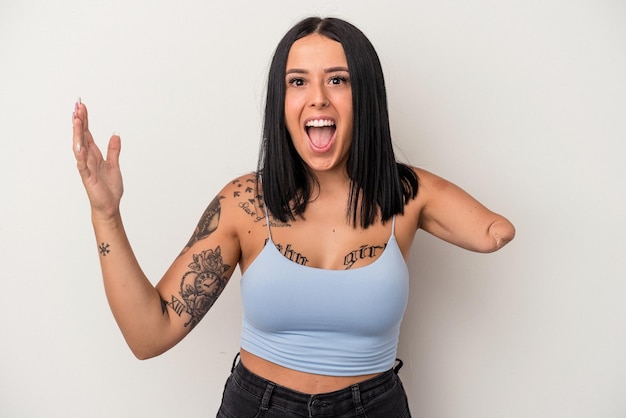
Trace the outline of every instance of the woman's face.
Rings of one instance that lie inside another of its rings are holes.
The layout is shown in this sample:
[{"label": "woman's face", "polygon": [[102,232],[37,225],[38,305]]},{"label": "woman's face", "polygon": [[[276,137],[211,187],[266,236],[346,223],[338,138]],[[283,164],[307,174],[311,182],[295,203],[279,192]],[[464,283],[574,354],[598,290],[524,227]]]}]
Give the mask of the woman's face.
[{"label": "woman's face", "polygon": [[286,66],[285,122],[295,147],[300,156],[313,171],[327,171],[339,169],[344,171],[352,140],[353,122],[352,95],[349,70],[343,48],[340,43],[318,34],[311,34],[294,42],[289,53]]}]

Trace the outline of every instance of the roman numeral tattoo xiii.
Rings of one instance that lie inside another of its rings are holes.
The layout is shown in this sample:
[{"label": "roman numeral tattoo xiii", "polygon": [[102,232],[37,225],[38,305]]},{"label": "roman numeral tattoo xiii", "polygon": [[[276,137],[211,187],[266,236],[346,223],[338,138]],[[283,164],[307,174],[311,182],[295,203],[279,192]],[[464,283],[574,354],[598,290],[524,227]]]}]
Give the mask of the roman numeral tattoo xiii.
[{"label": "roman numeral tattoo xiii", "polygon": [[224,263],[221,254],[221,247],[217,246],[214,250],[210,249],[193,255],[193,262],[188,266],[190,270],[182,276],[179,294],[182,301],[172,294],[171,301],[161,300],[163,314],[167,307],[171,308],[179,317],[185,312],[191,317],[183,326],[193,329],[205,315],[213,305],[226,286],[229,278],[225,275],[231,266]]}]

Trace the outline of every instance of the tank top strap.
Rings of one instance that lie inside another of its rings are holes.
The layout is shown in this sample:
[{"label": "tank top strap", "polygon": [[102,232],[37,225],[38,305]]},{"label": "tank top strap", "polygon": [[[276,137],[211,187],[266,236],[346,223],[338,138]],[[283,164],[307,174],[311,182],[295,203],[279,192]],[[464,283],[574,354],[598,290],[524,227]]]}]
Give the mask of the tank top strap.
[{"label": "tank top strap", "polygon": [[261,185],[261,193],[263,197],[262,199],[262,203],[266,221],[268,234],[268,238],[271,242],[272,239],[271,232],[269,215],[266,203],[264,197],[264,195],[262,185],[262,178],[260,174],[259,173],[259,178]]},{"label": "tank top strap", "polygon": [[394,214],[392,218],[392,226],[391,235],[395,237],[395,229],[396,215]]},{"label": "tank top strap", "polygon": [[263,210],[264,210],[267,227],[268,234],[268,238],[271,242],[272,239],[271,232],[269,215],[266,204],[265,205],[265,201],[263,198]]}]

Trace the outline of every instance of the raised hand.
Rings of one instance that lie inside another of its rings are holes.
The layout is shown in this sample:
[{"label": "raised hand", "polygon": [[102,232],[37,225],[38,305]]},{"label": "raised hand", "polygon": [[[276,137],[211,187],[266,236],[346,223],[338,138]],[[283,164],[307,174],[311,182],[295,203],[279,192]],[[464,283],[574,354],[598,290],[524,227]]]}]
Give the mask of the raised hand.
[{"label": "raised hand", "polygon": [[109,141],[106,159],[104,159],[100,150],[94,141],[88,127],[88,115],[86,106],[79,99],[75,106],[73,117],[73,150],[77,163],[77,167],[91,204],[93,220],[108,220],[119,214],[119,206],[123,191],[123,185],[119,162],[119,156],[121,148],[121,141],[119,136],[114,134]]}]

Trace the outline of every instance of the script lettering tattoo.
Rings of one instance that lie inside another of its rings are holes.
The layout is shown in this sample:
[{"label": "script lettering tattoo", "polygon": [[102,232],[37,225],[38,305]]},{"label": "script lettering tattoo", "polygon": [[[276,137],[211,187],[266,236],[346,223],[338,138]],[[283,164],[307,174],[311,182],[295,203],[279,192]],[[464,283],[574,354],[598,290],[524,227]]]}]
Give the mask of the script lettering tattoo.
[{"label": "script lettering tattoo", "polygon": [[110,253],[110,245],[106,243],[102,242],[98,247],[99,253],[103,256],[108,256],[106,255]]},{"label": "script lettering tattoo", "polygon": [[239,207],[245,212],[253,218],[254,218],[254,222],[258,222],[258,221],[263,219],[263,217],[258,217],[258,212],[254,203],[249,200],[245,200],[247,201],[242,201],[238,203],[238,207]]},{"label": "script lettering tattoo", "polygon": [[[258,193],[257,193],[256,180],[252,178],[248,178],[242,182],[241,180],[235,180],[231,183],[238,188],[233,193],[233,197],[239,201],[238,206],[240,208],[253,219],[253,223],[265,221],[265,214],[263,202],[263,197]],[[270,227],[289,227],[292,225],[277,220],[270,216]]]},{"label": "script lettering tattoo", "polygon": [[344,265],[346,266],[346,270],[351,268],[354,264],[360,260],[367,258],[373,258],[377,256],[379,250],[385,250],[386,244],[382,246],[374,245],[370,246],[366,244],[359,247],[359,249],[354,250],[347,254],[344,258]]},{"label": "script lettering tattoo", "polygon": [[254,222],[258,222],[264,219],[262,207],[259,202],[263,201],[256,192],[256,188],[255,186],[256,180],[252,178],[248,178],[243,182],[237,179],[231,183],[236,186],[236,190],[233,192],[233,196],[239,201],[238,206],[252,218],[253,218]]},{"label": "script lettering tattoo", "polygon": [[296,263],[302,265],[306,265],[309,261],[307,257],[298,252],[293,250],[291,244],[287,244],[285,248],[280,244],[275,244],[276,247],[283,256]]},{"label": "script lettering tattoo", "polygon": [[197,242],[208,237],[213,232],[216,230],[219,224],[220,213],[221,211],[220,200],[224,198],[224,196],[216,196],[207,207],[202,216],[192,236],[180,255],[183,254]]},{"label": "script lettering tattoo", "polygon": [[[226,286],[228,279],[224,274],[230,269],[230,265],[224,264],[221,253],[221,247],[217,246],[214,250],[210,249],[193,255],[193,262],[187,266],[191,269],[182,277],[180,288],[180,295],[185,305],[184,311],[191,316],[185,327],[189,326],[192,330],[210,309]],[[177,299],[173,297],[171,302],[167,304],[175,310],[173,311],[182,313],[182,309]]]}]

